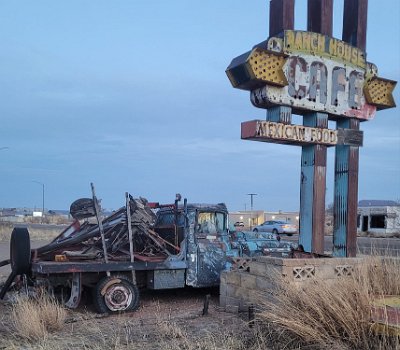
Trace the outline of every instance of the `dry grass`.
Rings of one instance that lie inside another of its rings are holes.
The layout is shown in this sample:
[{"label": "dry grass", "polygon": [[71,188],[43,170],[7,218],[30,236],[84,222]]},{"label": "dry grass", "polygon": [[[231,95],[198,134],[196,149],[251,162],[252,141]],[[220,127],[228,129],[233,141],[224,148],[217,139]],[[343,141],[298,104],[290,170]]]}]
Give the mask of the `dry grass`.
[{"label": "dry grass", "polygon": [[16,333],[21,337],[30,340],[43,340],[47,338],[49,332],[57,331],[62,329],[66,316],[66,310],[62,307],[52,298],[46,295],[42,295],[36,299],[24,298],[18,299],[12,310],[12,323]]},{"label": "dry grass", "polygon": [[281,343],[285,339],[292,346],[302,344],[314,349],[400,349],[399,338],[375,335],[371,327],[370,316],[370,306],[376,296],[391,295],[400,295],[400,260],[395,258],[368,257],[360,267],[354,272],[353,276],[330,282],[322,280],[317,280],[300,285],[283,279],[278,282],[279,288],[278,296],[274,301],[263,301],[263,310],[259,315],[261,322],[267,325],[266,329],[277,331],[281,334],[279,338]]},{"label": "dry grass", "polygon": [[[196,298],[196,305],[190,308],[188,302],[181,302],[187,308],[183,310],[178,306],[170,308],[170,304],[147,300],[147,307],[131,313],[101,317],[91,313],[71,312],[65,324],[60,324],[62,330],[52,333],[48,331],[37,336],[24,337],[20,335],[16,336],[10,335],[15,331],[15,327],[6,327],[7,319],[1,331],[1,303],[0,307],[0,349],[15,349],[50,350],[83,349],[93,350],[108,349],[129,349],[152,350],[156,349],[179,350],[268,350],[266,343],[249,328],[247,322],[240,319],[237,315],[227,314],[211,307],[209,315],[205,317],[201,316],[201,306]],[[25,309],[24,314],[33,312]],[[40,324],[36,318],[35,322],[31,317],[31,321]],[[12,317],[12,305],[9,313]]]},{"label": "dry grass", "polygon": [[[66,226],[64,225],[57,226],[57,227],[49,225],[43,225],[39,227],[33,227],[28,224],[28,228],[30,235],[31,240],[42,240],[47,241],[52,239],[59,235]],[[0,222],[0,242],[7,242],[10,240],[12,232],[14,227],[18,225],[16,222],[16,224],[5,222]]]}]

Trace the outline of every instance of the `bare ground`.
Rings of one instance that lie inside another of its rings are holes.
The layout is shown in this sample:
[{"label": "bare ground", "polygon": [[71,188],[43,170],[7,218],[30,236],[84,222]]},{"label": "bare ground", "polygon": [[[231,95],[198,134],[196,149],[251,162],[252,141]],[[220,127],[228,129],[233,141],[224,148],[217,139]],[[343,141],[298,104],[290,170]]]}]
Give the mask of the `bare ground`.
[{"label": "bare ground", "polygon": [[107,316],[99,315],[93,312],[90,306],[74,311],[68,311],[68,316],[64,328],[60,331],[50,334],[47,338],[37,342],[31,343],[18,336],[12,324],[12,303],[0,302],[0,349],[69,349],[73,348],[84,349],[172,349],[247,349],[251,347],[253,335],[246,320],[236,315],[223,312],[218,305],[218,297],[215,290],[210,302],[208,316],[202,316],[204,294],[209,291],[184,290],[180,291],[148,292],[143,294],[141,305],[137,311],[124,314]]},{"label": "bare ground", "polygon": [[[53,350],[64,349],[137,349],[145,350],[152,349],[217,349],[267,349],[263,346],[253,346],[254,338],[254,330],[248,327],[247,316],[227,313],[221,310],[219,306],[218,289],[185,289],[183,290],[157,291],[142,291],[140,308],[134,312],[117,315],[104,316],[95,313],[88,297],[85,305],[76,310],[68,310],[68,315],[63,329],[50,334],[44,339],[34,342],[26,340],[19,335],[12,323],[12,310],[13,304],[9,301],[0,301],[0,349],[49,349]],[[202,316],[205,294],[211,294],[208,316]],[[0,261],[9,257],[7,244],[3,242],[0,257]],[[9,267],[0,269],[0,285],[4,282],[9,272]]]}]

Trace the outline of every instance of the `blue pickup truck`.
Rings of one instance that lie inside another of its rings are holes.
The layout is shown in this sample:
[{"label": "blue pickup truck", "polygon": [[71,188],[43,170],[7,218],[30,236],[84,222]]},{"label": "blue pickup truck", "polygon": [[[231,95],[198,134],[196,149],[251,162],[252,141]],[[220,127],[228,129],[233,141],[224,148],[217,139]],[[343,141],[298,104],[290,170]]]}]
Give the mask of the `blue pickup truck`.
[{"label": "blue pickup truck", "polygon": [[180,195],[173,204],[163,205],[147,202],[144,198],[135,199],[126,193],[126,205],[106,217],[102,217],[98,201],[93,190],[93,198],[80,199],[72,203],[70,212],[76,220],[48,245],[35,249],[30,248],[29,231],[25,228],[15,228],[11,235],[10,250],[10,259],[0,262],[0,266],[11,264],[12,272],[0,292],[1,299],[12,285],[17,286],[23,282],[29,285],[46,287],[53,292],[62,291],[71,294],[65,305],[71,308],[78,308],[83,290],[91,293],[96,310],[101,313],[109,313],[134,310],[139,306],[139,290],[143,288],[152,289],[168,289],[190,287],[210,287],[219,285],[221,271],[231,268],[233,263],[241,256],[250,257],[263,254],[267,243],[275,241],[273,237],[250,237],[248,233],[230,231],[228,225],[228,212],[225,204],[188,204],[185,198],[182,205]]}]

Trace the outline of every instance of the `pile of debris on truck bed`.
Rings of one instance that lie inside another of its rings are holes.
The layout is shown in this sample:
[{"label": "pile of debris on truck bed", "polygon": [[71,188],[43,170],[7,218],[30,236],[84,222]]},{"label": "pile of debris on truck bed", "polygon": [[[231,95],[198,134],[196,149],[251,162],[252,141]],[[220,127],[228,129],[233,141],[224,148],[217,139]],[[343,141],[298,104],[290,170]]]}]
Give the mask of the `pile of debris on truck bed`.
[{"label": "pile of debris on truck bed", "polygon": [[[99,205],[96,197],[79,199],[72,203],[70,210],[74,222],[50,243],[34,251],[33,260],[39,259],[43,261],[75,261],[86,260],[119,261],[131,261],[135,260],[144,261],[161,261],[171,254],[171,250],[179,253],[179,247],[176,247],[158,235],[152,228],[155,222],[155,215],[144,198],[135,199],[126,193],[126,205],[105,218],[101,219]],[[98,222],[93,223],[95,216]]]}]

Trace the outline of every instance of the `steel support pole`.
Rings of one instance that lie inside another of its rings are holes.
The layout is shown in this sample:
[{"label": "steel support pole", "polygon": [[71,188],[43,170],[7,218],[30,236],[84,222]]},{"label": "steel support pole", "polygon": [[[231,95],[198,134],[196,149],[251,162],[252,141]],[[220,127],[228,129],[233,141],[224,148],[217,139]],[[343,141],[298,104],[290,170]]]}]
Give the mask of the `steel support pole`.
[{"label": "steel support pole", "polygon": [[270,0],[269,13],[269,37],[279,34],[285,30],[290,30],[294,29],[294,0]]},{"label": "steel support pole", "polygon": [[[308,145],[302,147],[301,170],[300,205],[300,215],[299,244],[303,245],[304,251],[319,254],[324,254],[324,238],[325,216],[326,167],[327,147],[322,145]],[[303,116],[303,125],[318,128],[328,128],[328,114],[322,113],[310,113]]]},{"label": "steel support pole", "polygon": [[333,0],[308,0],[308,4],[307,25],[307,31],[319,33],[332,37],[333,6]]},{"label": "steel support pole", "polygon": [[[336,146],[335,159],[334,210],[333,248],[333,255],[343,257],[352,257],[356,256],[357,222],[358,190],[359,146]],[[337,122],[337,128],[342,128],[346,129],[359,130],[359,119],[349,118],[347,119],[342,119]]]},{"label": "steel support pole", "polygon": [[367,22],[367,18],[368,0],[344,0],[343,25],[342,40],[364,51],[366,50],[366,40]]}]

